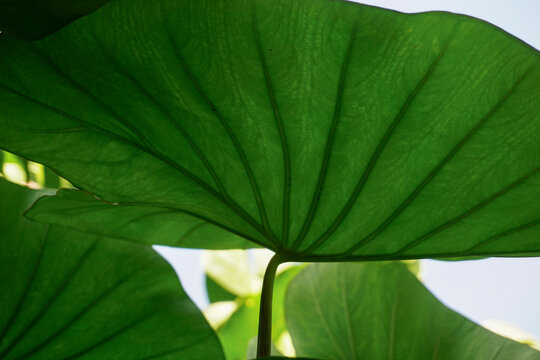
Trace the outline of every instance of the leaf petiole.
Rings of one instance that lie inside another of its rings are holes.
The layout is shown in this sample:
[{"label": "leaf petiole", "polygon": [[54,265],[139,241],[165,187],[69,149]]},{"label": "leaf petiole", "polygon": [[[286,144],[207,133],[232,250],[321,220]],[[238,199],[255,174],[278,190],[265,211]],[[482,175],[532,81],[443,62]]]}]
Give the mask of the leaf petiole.
[{"label": "leaf petiole", "polygon": [[270,356],[271,352],[272,319],[272,311],[273,289],[274,282],[278,266],[285,261],[277,252],[272,258],[268,264],[264,275],[261,295],[258,332],[257,349],[257,358],[262,357]]}]

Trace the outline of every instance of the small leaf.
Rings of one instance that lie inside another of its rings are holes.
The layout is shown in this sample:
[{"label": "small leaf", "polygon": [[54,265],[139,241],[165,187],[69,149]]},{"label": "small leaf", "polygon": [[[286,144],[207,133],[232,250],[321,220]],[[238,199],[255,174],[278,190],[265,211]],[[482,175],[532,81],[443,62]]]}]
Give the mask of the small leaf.
[{"label": "small leaf", "polygon": [[89,194],[78,190],[67,190],[63,189],[58,192],[53,201],[49,201],[44,197],[38,200],[35,205],[25,215],[37,221],[48,221],[53,219],[54,223],[89,233],[148,244],[155,244],[188,248],[227,249],[253,247],[252,243],[245,239],[205,221],[181,211],[159,204],[112,204],[104,202]]},{"label": "small leaf", "polygon": [[290,283],[286,299],[286,313],[287,323],[297,354],[303,356],[345,360],[358,359],[382,359],[449,360],[453,359],[468,360],[536,360],[540,359],[540,352],[529,347],[494,334],[444,306],[400,263],[320,264],[308,266]]},{"label": "small leaf", "polygon": [[201,314],[180,286],[176,275],[167,262],[148,246],[143,246],[91,236],[57,226],[50,226],[31,222],[22,217],[22,211],[38,196],[48,192],[31,190],[0,180],[0,195],[2,202],[0,209],[0,316],[0,359],[143,359],[170,357],[185,359],[224,359],[218,339]]}]

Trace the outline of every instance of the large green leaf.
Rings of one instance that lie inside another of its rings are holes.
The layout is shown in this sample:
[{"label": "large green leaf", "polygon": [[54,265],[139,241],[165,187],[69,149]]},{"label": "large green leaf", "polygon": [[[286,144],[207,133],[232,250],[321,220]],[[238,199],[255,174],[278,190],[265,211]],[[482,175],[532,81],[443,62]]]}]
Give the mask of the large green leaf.
[{"label": "large green leaf", "polygon": [[0,31],[12,33],[23,39],[29,40],[33,40],[41,38],[52,33],[68,23],[76,19],[93,11],[109,0],[0,0]]},{"label": "large green leaf", "polygon": [[[187,222],[206,221],[296,260],[344,260],[489,255],[528,255],[540,253],[540,87],[540,57],[537,51],[497,28],[478,20],[448,13],[404,14],[347,2],[324,0],[174,0],[121,0],[110,3],[42,41],[28,44],[4,36],[0,44],[0,147],[49,166],[77,186],[115,205],[118,212],[135,205],[143,215],[169,209]],[[45,198],[41,220],[71,222],[71,226],[91,231],[104,221],[91,225],[80,219],[78,208],[47,214],[55,198]],[[166,233],[173,243],[183,231]],[[239,240],[223,241],[221,247],[232,247]],[[216,236],[203,245],[221,242]]]},{"label": "large green leaf", "polygon": [[540,360],[540,353],[527,346],[492,333],[444,306],[400,263],[364,264],[318,264],[307,267],[290,283],[286,299],[286,313],[287,323],[297,355],[327,359],[365,359],[376,360],[380,359],[479,360]]},{"label": "large green leaf", "polygon": [[166,262],[148,246],[142,246],[120,241],[110,241],[59,227],[33,223],[21,216],[22,211],[42,192],[34,191],[0,180],[0,196],[3,204],[0,208],[0,244],[0,358],[5,359],[179,359],[225,359],[218,339],[201,314],[182,289],[174,272]]}]

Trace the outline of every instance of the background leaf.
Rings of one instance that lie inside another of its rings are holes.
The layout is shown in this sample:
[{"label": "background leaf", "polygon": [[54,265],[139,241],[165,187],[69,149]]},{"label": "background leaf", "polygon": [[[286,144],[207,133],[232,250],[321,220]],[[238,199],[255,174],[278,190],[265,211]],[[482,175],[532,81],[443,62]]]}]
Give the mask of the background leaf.
[{"label": "background leaf", "polygon": [[51,189],[63,187],[65,188],[72,187],[67,180],[61,178],[51,170],[41,164],[29,161],[5,151],[0,150],[0,175],[12,182],[27,186],[31,188],[51,188]]},{"label": "background leaf", "polygon": [[370,263],[366,264],[318,264],[309,266],[291,281],[286,298],[286,313],[287,323],[297,354],[328,359],[442,359],[485,360],[540,359],[540,352],[526,346],[494,334],[445,307],[400,263]]},{"label": "background leaf", "polygon": [[217,338],[196,307],[182,289],[174,272],[164,259],[149,247],[90,236],[60,227],[33,223],[23,218],[21,213],[42,191],[34,191],[0,180],[0,194],[2,201],[0,214],[0,358],[5,359],[166,359],[171,358],[194,359],[223,359],[223,353]]},{"label": "background leaf", "polygon": [[208,296],[210,303],[226,301],[233,301],[236,299],[237,295],[231,293],[227,290],[222,287],[215,281],[209,276],[205,275],[205,284]]},{"label": "background leaf", "polygon": [[[149,213],[160,207],[213,224],[258,244],[290,255],[290,260],[355,260],[539,254],[540,248],[540,163],[540,118],[540,57],[537,51],[493,26],[471,18],[447,13],[404,14],[342,1],[237,0],[165,1],[123,0],[112,2],[42,41],[29,44],[6,37],[0,40],[0,105],[0,147],[49,166],[77,186],[113,204],[141,206]],[[74,215],[73,227],[87,227]],[[54,222],[58,219],[44,214],[42,220]],[[61,215],[72,219],[68,210]]]}]

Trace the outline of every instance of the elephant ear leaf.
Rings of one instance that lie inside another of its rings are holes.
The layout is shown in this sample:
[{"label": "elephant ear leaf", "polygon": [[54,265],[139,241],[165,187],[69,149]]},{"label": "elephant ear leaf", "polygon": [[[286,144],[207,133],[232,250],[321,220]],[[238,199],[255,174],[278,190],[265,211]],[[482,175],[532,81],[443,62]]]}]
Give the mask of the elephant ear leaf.
[{"label": "elephant ear leaf", "polygon": [[4,0],[0,2],[0,31],[10,33],[24,40],[36,40],[46,36],[56,31],[62,27],[80,17],[92,12],[110,0]]},{"label": "elephant ear leaf", "polygon": [[196,307],[183,290],[174,271],[150,246],[143,246],[121,241],[112,241],[56,226],[34,223],[21,216],[22,212],[42,191],[29,190],[0,179],[0,196],[2,200],[0,211],[0,300],[0,359],[145,359],[170,357],[196,359],[224,359],[219,340]]},{"label": "elephant ear leaf", "polygon": [[289,285],[285,309],[288,327],[297,354],[301,356],[329,359],[394,359],[441,360],[458,359],[467,360],[486,359],[509,360],[517,359],[530,360],[540,360],[540,352],[527,346],[497,335],[470,321],[442,304],[409,272],[404,264],[396,263],[322,264],[311,265],[298,274]]},{"label": "elephant ear leaf", "polygon": [[[281,253],[290,260],[312,261],[530,255],[540,252],[540,53],[494,26],[472,18],[448,13],[404,14],[343,1],[235,0],[166,1],[120,0],[108,4],[41,41],[28,44],[8,37],[0,40],[0,147],[50,167],[73,184],[116,207],[135,206],[159,224],[167,224],[156,208],[194,218]],[[102,225],[76,216],[81,210],[67,208],[56,216],[46,211],[60,206],[43,204],[40,220],[55,223],[63,215],[76,229]],[[173,230],[164,236],[176,239],[186,230]],[[64,201],[48,197],[42,202]]]}]

